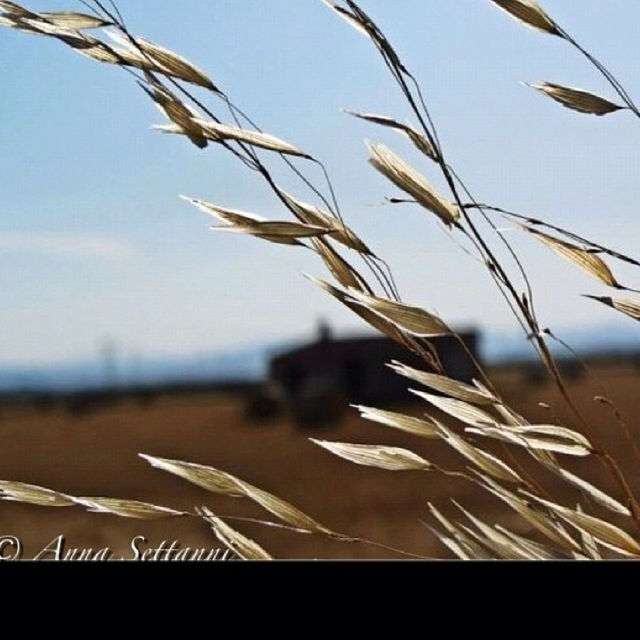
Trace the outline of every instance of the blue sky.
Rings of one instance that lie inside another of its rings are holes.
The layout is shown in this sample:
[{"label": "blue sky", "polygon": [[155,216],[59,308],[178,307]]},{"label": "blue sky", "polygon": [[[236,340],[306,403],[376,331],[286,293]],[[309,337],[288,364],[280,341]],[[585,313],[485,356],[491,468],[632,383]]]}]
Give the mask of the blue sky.
[{"label": "blue sky", "polygon": [[[279,219],[285,214],[258,178],[216,147],[202,152],[177,137],[160,135],[149,128],[163,119],[124,72],[84,59],[56,42],[4,29],[0,31],[0,310],[2,317],[0,364],[57,361],[92,356],[109,336],[128,354],[190,353],[308,335],[321,315],[343,331],[361,328],[360,322],[303,279],[302,272],[323,275],[322,267],[306,251],[208,231],[209,219],[177,198],[182,193]],[[292,142],[326,162],[348,221],[393,266],[404,298],[438,312],[452,324],[479,323],[496,331],[515,326],[485,273],[442,232],[433,216],[412,207],[382,206],[383,197],[399,193],[367,165],[363,139],[385,142],[445,190],[432,166],[426,165],[401,138],[341,114],[341,108],[378,112],[406,120],[408,113],[369,43],[317,0],[192,0],[186,2],[119,0],[132,31],[178,51],[207,71],[216,83],[268,131]],[[562,41],[520,26],[486,0],[365,0],[362,4],[381,25],[423,85],[449,159],[480,199],[548,219],[633,255],[640,236],[638,162],[640,127],[627,112],[599,118],[572,113],[518,83],[545,79],[614,96],[594,70]],[[637,26],[640,21],[640,2],[581,0],[579,13],[573,0],[546,0],[547,11],[589,49],[604,60],[633,95],[640,97]],[[544,324],[559,329],[626,323],[609,310],[579,298],[578,293],[604,293],[597,284],[516,231],[509,236],[529,266]],[[31,9],[79,8],[72,0],[31,1]],[[622,280],[638,287],[638,274],[615,265]],[[284,186],[309,199],[298,183],[288,181]]]}]

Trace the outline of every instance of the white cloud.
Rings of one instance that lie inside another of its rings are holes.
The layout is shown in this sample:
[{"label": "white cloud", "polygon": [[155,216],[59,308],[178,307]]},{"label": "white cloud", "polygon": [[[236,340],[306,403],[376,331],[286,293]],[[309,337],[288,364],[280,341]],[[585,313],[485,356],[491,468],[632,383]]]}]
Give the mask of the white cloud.
[{"label": "white cloud", "polygon": [[15,232],[0,233],[0,253],[21,252],[30,252],[41,253],[64,257],[99,260],[119,266],[130,266],[140,258],[139,252],[127,242],[120,239],[101,235],[37,233]]}]

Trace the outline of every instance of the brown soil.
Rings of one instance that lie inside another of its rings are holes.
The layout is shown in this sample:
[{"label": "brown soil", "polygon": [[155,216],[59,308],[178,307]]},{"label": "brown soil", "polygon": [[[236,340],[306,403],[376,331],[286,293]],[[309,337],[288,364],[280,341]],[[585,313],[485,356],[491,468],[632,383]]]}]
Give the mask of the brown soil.
[{"label": "brown soil", "polygon": [[[136,456],[138,452],[208,464],[232,473],[287,500],[332,529],[424,555],[449,556],[419,520],[430,520],[426,506],[428,500],[462,520],[447,503],[450,496],[490,522],[498,520],[525,534],[527,528],[497,502],[471,485],[430,472],[389,472],[356,466],[333,456],[309,442],[308,437],[405,446],[445,466],[461,468],[458,458],[440,443],[418,439],[360,419],[351,410],[336,427],[309,430],[296,427],[286,418],[264,423],[247,423],[243,417],[243,398],[233,396],[197,394],[161,398],[146,406],[127,400],[79,418],[59,410],[5,409],[0,415],[0,478],[42,485],[75,495],[133,498],[183,509],[205,504],[218,514],[264,518],[262,510],[246,501],[214,495],[153,468]],[[206,523],[194,517],[145,522],[86,512],[79,508],[46,508],[3,502],[0,506],[0,535],[15,535],[23,541],[25,558],[31,558],[61,533],[66,537],[66,548],[110,548],[116,556],[132,557],[131,540],[138,535],[146,536],[144,549],[177,539],[181,546],[216,548],[218,544]],[[279,558],[374,558],[399,557],[393,553],[360,543],[348,544],[257,525],[229,521]],[[508,371],[496,377],[508,400],[531,421],[575,424],[550,384],[533,384]],[[583,376],[568,383],[585,415],[634,478],[635,488],[640,489],[638,465],[609,408],[592,400],[604,389]],[[598,372],[608,394],[628,418],[632,430],[640,408],[639,375],[630,366],[601,366]],[[573,461],[572,468],[621,497],[619,490],[601,471],[597,461],[590,459]],[[554,494],[569,504],[578,497],[565,491]],[[555,406],[558,416],[537,405],[542,401]],[[423,404],[404,408],[419,415]],[[553,480],[546,476],[542,480],[554,491]]]}]

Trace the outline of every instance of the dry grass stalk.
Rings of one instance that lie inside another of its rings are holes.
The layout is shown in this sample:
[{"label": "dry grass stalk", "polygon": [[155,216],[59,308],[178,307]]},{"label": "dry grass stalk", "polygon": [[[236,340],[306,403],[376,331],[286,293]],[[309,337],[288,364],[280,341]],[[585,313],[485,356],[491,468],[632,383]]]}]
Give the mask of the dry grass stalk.
[{"label": "dry grass stalk", "polygon": [[492,0],[492,2],[505,11],[528,26],[545,32],[554,35],[561,35],[557,25],[555,23],[537,3],[532,0]]},{"label": "dry grass stalk", "polygon": [[454,449],[462,456],[470,461],[481,470],[498,480],[510,483],[522,483],[522,478],[512,469],[505,463],[494,455],[478,447],[471,445],[470,443],[440,422],[436,421],[436,427],[440,435],[441,439]]},{"label": "dry grass stalk", "polygon": [[360,465],[375,467],[390,471],[427,470],[431,468],[431,464],[427,461],[413,452],[406,449],[381,445],[359,444],[319,440],[311,438],[312,442],[341,458]]},{"label": "dry grass stalk", "polygon": [[[181,56],[157,44],[143,38],[136,38],[135,43],[145,55],[152,59],[165,74],[178,78],[191,83],[211,90],[216,92],[216,88],[212,81],[197,67]],[[135,50],[132,43],[132,51]]]},{"label": "dry grass stalk", "polygon": [[279,193],[296,216],[304,223],[326,228],[331,238],[347,247],[365,255],[373,256],[372,252],[356,234],[342,222],[327,212],[313,205],[301,201],[283,190],[279,190]]},{"label": "dry grass stalk", "polygon": [[210,227],[219,231],[228,231],[252,235],[275,243],[299,245],[299,238],[315,238],[329,233],[328,228],[287,221],[271,221],[252,213],[222,207],[200,199],[184,196],[180,197],[189,202],[201,210],[223,221],[226,225]]},{"label": "dry grass stalk", "polygon": [[604,304],[636,320],[640,320],[640,303],[636,301],[628,299],[613,298],[608,296],[601,296],[585,295],[583,296],[595,300]]},{"label": "dry grass stalk", "polygon": [[439,437],[437,429],[434,422],[429,419],[418,418],[385,410],[365,406],[353,405],[359,411],[362,418],[400,430],[421,437],[434,439]]},{"label": "dry grass stalk", "polygon": [[0,481],[0,497],[5,500],[44,506],[49,506],[64,507],[71,506],[75,503],[70,496],[38,486],[19,482],[9,481]]},{"label": "dry grass stalk", "polygon": [[272,558],[263,548],[254,541],[250,539],[231,527],[206,507],[202,506],[200,510],[203,519],[210,524],[217,538],[233,553],[243,560],[271,560]]},{"label": "dry grass stalk", "polygon": [[419,204],[439,217],[443,223],[450,227],[456,224],[460,216],[460,212],[456,206],[442,198],[434,189],[428,180],[386,147],[380,144],[367,144],[370,154],[369,163],[398,187],[413,197]]},{"label": "dry grass stalk", "polygon": [[449,548],[461,559],[488,559],[492,557],[473,537],[468,535],[460,525],[451,521],[442,514],[433,504],[429,502],[428,507],[432,515],[444,528],[450,537],[444,535],[436,529],[430,527],[430,530]]},{"label": "dry grass stalk", "polygon": [[607,264],[598,256],[587,249],[574,244],[563,241],[530,227],[521,226],[527,231],[536,238],[555,252],[581,269],[610,287],[619,288],[623,288],[617,281]]},{"label": "dry grass stalk", "polygon": [[214,92],[218,91],[214,84],[203,71],[180,55],[162,46],[140,37],[134,37],[127,33],[122,33],[117,30],[108,30],[106,35],[119,46],[118,52],[126,59],[128,63],[142,70],[161,73],[210,90]]},{"label": "dry grass stalk", "polygon": [[492,405],[498,402],[497,398],[489,392],[448,377],[415,369],[395,361],[387,365],[398,374],[418,382],[423,385],[429,387],[455,399],[469,403],[481,405]]},{"label": "dry grass stalk", "polygon": [[495,496],[503,501],[539,532],[565,552],[575,553],[580,551],[580,545],[557,521],[537,508],[529,501],[496,483],[492,478],[482,474],[478,474],[487,490]]},{"label": "dry grass stalk", "polygon": [[596,517],[548,501],[530,494],[525,494],[544,505],[578,530],[591,536],[602,545],[626,556],[640,557],[640,544],[627,533],[615,525]]},{"label": "dry grass stalk", "polygon": [[517,545],[524,553],[524,559],[547,560],[551,560],[555,559],[554,552],[538,542],[525,537],[510,531],[499,524],[495,525],[495,530],[503,534]]},{"label": "dry grass stalk", "polygon": [[[361,291],[370,290],[360,276],[344,258],[323,238],[315,238],[312,242],[312,246],[331,274],[339,284],[353,291]],[[325,233],[330,232],[326,228]]]},{"label": "dry grass stalk", "polygon": [[63,28],[75,30],[88,29],[110,26],[111,22],[103,19],[94,15],[90,15],[72,11],[56,11],[54,12],[43,12],[38,15],[47,22]]},{"label": "dry grass stalk", "polygon": [[616,104],[601,97],[583,90],[564,86],[547,82],[542,82],[535,84],[526,85],[541,92],[568,108],[580,112],[600,116],[615,112],[627,108]]},{"label": "dry grass stalk", "polygon": [[632,515],[629,509],[615,499],[585,480],[554,463],[548,466],[553,472],[562,477],[562,479],[579,490],[599,505],[613,512],[629,517]]},{"label": "dry grass stalk", "polygon": [[269,493],[257,488],[230,474],[211,467],[177,460],[172,460],[141,454],[140,456],[154,467],[178,476],[209,491],[235,497],[249,498],[290,526],[306,531],[329,534],[331,531],[288,503]]},{"label": "dry grass stalk", "polygon": [[369,325],[395,341],[402,344],[405,342],[403,333],[392,323],[383,318],[377,314],[370,311],[356,302],[351,295],[350,292],[335,286],[323,280],[307,275],[307,278],[316,284],[359,316]]},{"label": "dry grass stalk", "polygon": [[476,426],[488,426],[497,424],[497,419],[486,411],[464,401],[451,397],[436,395],[417,390],[411,389],[411,392],[425,400],[438,409],[467,425]]},{"label": "dry grass stalk", "polygon": [[308,157],[308,155],[291,144],[271,135],[214,122],[200,119],[194,119],[196,126],[200,127],[206,136],[212,141],[233,140],[243,142],[253,146],[276,152],[297,156]]},{"label": "dry grass stalk", "polygon": [[412,126],[405,124],[386,116],[375,114],[363,113],[347,110],[343,110],[348,114],[358,118],[400,131],[405,134],[418,150],[433,160],[437,160],[437,154],[431,143],[425,135]]},{"label": "dry grass stalk", "polygon": [[590,442],[581,434],[566,428],[549,425],[532,425],[516,427],[508,426],[486,426],[465,428],[467,432],[497,439],[509,443],[524,447],[526,449],[539,450],[581,457],[591,455],[592,449]]},{"label": "dry grass stalk", "polygon": [[450,330],[439,317],[419,307],[376,296],[368,295],[358,291],[349,291],[349,295],[355,304],[360,305],[387,320],[401,330],[418,337],[432,337],[452,334]]},{"label": "dry grass stalk", "polygon": [[0,481],[0,499],[41,506],[68,507],[77,505],[85,507],[89,511],[116,515],[121,517],[148,520],[186,515],[184,512],[135,500],[120,499],[99,497],[77,497],[57,492],[47,488],[13,481]]}]

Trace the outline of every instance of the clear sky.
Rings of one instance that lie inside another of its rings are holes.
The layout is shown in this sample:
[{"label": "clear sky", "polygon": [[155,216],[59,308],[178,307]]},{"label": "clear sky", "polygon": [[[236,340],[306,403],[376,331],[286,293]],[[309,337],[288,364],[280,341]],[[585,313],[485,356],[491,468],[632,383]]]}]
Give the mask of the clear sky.
[{"label": "clear sky", "polygon": [[[286,214],[257,178],[217,147],[201,152],[182,139],[149,130],[163,119],[123,71],[82,58],[54,41],[0,29],[0,364],[56,361],[91,356],[106,337],[114,338],[124,352],[142,354],[189,353],[307,335],[321,315],[343,331],[360,327],[360,322],[305,280],[301,272],[323,275],[323,268],[306,251],[207,230],[210,219],[177,198],[182,193],[279,219]],[[384,197],[399,193],[367,164],[363,139],[384,141],[441,186],[433,166],[422,161],[402,138],[339,113],[342,107],[388,114],[404,121],[409,114],[370,44],[317,0],[191,0],[187,2],[118,0],[132,31],[178,51],[197,64],[266,130],[300,146],[327,164],[347,219],[373,249],[392,263],[404,298],[438,312],[450,323],[479,323],[494,330],[513,329],[513,322],[485,273],[442,232],[433,216],[418,208],[381,206]],[[555,221],[629,254],[638,254],[640,126],[626,111],[600,119],[573,113],[518,83],[546,79],[614,97],[600,76],[565,43],[519,25],[487,0],[363,0],[362,4],[380,24],[423,85],[449,159],[480,199]],[[552,16],[612,69],[633,96],[640,100],[640,3],[627,0],[546,0],[543,4]],[[599,285],[516,231],[509,236],[530,268],[543,321],[555,328],[624,323],[611,311],[578,297],[577,293],[604,293]],[[74,0],[32,1],[27,5],[37,10],[80,7]],[[622,279],[639,286],[639,274],[616,267]],[[285,185],[307,200],[310,195],[292,181]]]}]

